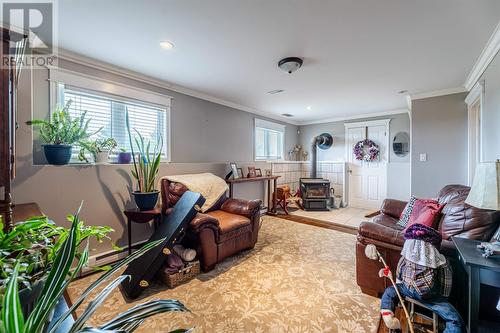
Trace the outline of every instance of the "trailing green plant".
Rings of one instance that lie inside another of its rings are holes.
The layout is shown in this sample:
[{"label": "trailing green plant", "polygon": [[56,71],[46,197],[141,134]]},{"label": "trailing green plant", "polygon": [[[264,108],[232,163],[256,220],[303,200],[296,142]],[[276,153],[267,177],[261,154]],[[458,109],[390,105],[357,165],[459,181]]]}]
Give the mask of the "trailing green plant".
[{"label": "trailing green plant", "polygon": [[86,112],[77,117],[70,117],[69,109],[73,100],[69,100],[63,107],[57,105],[52,113],[49,120],[34,119],[26,123],[39,128],[41,140],[46,144],[63,145],[72,145],[77,143],[100,131],[100,129],[93,133],[87,133],[89,123],[91,119],[86,119]]},{"label": "trailing green plant", "polygon": [[[64,292],[79,270],[88,263],[88,243],[81,255],[77,260],[79,213],[81,206],[74,217],[72,225],[67,237],[58,251],[54,262],[40,296],[35,305],[34,309],[28,317],[24,318],[21,308],[16,280],[19,272],[19,263],[15,266],[3,299],[0,315],[0,333],[55,333],[69,316],[81,305],[91,292],[107,280],[122,267],[144,254],[164,241],[163,239],[148,243],[140,249],[124,259],[102,275],[86,289],[67,311],[57,318],[51,328],[47,329],[47,324],[54,309]],[[123,333],[132,332],[140,326],[144,319],[156,314],[171,311],[189,311],[182,303],[176,300],[155,300],[146,302],[133,307],[98,327],[85,327],[86,322],[95,312],[109,294],[125,279],[130,276],[120,276],[107,285],[94,299],[90,301],[87,307],[72,325],[68,333],[100,332],[105,333]],[[179,329],[171,332],[189,332],[185,329]]]},{"label": "trailing green plant", "polygon": [[[9,232],[4,232],[0,216],[0,298],[4,295],[7,283],[17,265],[19,265],[17,275],[18,289],[31,288],[34,283],[45,278],[46,278],[60,248],[69,235],[70,229],[59,226],[45,216],[34,216],[25,221],[16,223]],[[106,226],[86,226],[83,221],[79,220],[77,226],[76,242],[78,246],[90,238],[95,238],[98,242],[102,242],[105,238],[109,239],[108,234],[115,230]],[[67,218],[70,223],[74,224],[74,217],[70,215]],[[80,258],[82,251],[77,249],[76,256]]]},{"label": "trailing green plant", "polygon": [[[163,141],[160,135],[158,139],[152,146],[150,141],[146,142],[141,134],[135,129],[136,135],[133,141],[129,121],[129,116],[127,111],[126,116],[126,122],[129,140],[131,148],[134,168],[131,172],[132,176],[137,180],[137,191],[143,193],[154,192],[156,189],[156,178],[158,174],[161,158],[161,154],[163,145]],[[137,157],[134,149],[134,141],[137,148]]]},{"label": "trailing green plant", "polygon": [[97,158],[97,154],[102,152],[109,151],[117,147],[117,141],[113,138],[102,138],[104,139],[88,140],[84,140],[79,142],[78,144],[80,148],[79,155],[79,160],[82,161],[89,162],[86,155],[87,152],[91,154],[95,162]]}]

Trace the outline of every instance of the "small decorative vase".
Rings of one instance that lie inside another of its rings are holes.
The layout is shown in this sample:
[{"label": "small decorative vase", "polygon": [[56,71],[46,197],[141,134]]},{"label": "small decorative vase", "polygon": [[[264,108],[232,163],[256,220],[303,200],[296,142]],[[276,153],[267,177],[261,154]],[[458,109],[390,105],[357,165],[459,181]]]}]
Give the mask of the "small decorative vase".
[{"label": "small decorative vase", "polygon": [[104,151],[96,154],[96,157],[95,162],[98,163],[104,163],[108,162],[109,151]]},{"label": "small decorative vase", "polygon": [[155,208],[158,199],[159,193],[158,189],[157,191],[149,192],[140,192],[136,191],[132,192],[133,197],[134,195],[135,202],[140,211],[144,211],[151,210]]},{"label": "small decorative vase", "polygon": [[130,164],[131,160],[131,153],[129,152],[119,152],[117,158],[117,163],[120,164]]},{"label": "small decorative vase", "polygon": [[48,163],[54,165],[64,165],[68,164],[71,158],[72,152],[72,145],[52,144],[46,144],[48,145],[43,145],[44,153]]}]

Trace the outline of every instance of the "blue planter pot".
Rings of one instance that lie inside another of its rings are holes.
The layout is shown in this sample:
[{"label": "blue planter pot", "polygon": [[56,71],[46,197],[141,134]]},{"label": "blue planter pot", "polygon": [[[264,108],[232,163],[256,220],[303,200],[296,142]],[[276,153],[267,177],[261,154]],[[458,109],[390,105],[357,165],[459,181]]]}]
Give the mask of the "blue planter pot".
[{"label": "blue planter pot", "polygon": [[140,211],[144,211],[151,210],[155,208],[158,199],[159,193],[159,191],[154,191],[152,192],[144,192],[146,193],[138,192],[132,192],[133,196],[134,196],[135,202]]},{"label": "blue planter pot", "polygon": [[45,156],[49,164],[56,165],[64,165],[68,164],[71,158],[72,152],[72,145],[43,145]]},{"label": "blue planter pot", "polygon": [[129,152],[119,152],[117,158],[117,163],[120,164],[130,164],[131,160],[131,153]]}]

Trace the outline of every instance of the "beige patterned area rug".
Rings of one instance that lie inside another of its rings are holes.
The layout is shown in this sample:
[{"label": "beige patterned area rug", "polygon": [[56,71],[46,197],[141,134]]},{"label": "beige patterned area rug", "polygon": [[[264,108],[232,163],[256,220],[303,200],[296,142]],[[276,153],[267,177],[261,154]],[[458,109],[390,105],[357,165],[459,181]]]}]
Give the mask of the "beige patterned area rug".
[{"label": "beige patterned area rug", "polygon": [[[114,291],[89,322],[96,326],[132,306],[150,299],[171,298],[181,300],[193,313],[166,313],[147,319],[137,332],[167,332],[172,329],[195,327],[194,332],[268,333],[295,332],[376,332],[379,320],[378,299],[362,294],[355,281],[355,236],[322,228],[271,217],[264,217],[258,243],[254,249],[233,257],[218,265],[216,269],[172,290],[159,283],[153,284],[141,299],[127,303],[119,290]],[[69,288],[71,299],[75,298],[98,274],[94,274],[72,283]]]}]

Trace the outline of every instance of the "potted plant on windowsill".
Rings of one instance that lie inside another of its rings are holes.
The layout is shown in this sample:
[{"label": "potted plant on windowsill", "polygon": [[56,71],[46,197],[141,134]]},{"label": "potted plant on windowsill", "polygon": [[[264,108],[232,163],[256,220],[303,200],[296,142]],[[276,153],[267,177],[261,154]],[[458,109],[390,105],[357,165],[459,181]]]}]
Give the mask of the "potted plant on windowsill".
[{"label": "potted plant on windowsill", "polygon": [[[136,135],[133,140],[130,128],[128,111],[126,114],[126,120],[127,128],[132,154],[134,169],[130,172],[137,182],[137,190],[132,192],[137,206],[141,211],[152,210],[155,206],[158,199],[159,192],[156,188],[156,180],[160,165],[162,146],[162,140],[161,135],[153,146],[150,141],[146,143],[142,135],[135,129]],[[137,148],[137,156],[134,150],[134,141]]]},{"label": "potted plant on windowsill", "polygon": [[87,152],[91,154],[93,158],[95,163],[103,163],[108,162],[109,153],[117,146],[117,141],[113,138],[106,138],[102,139],[97,139],[92,141],[88,140],[82,141],[78,144],[81,148],[79,154],[79,160],[89,163],[89,161],[86,155]]},{"label": "potted plant on windowsill", "polygon": [[40,131],[40,137],[43,143],[44,153],[48,163],[54,165],[63,165],[68,164],[71,158],[73,145],[89,137],[87,130],[90,120],[85,120],[86,112],[78,117],[71,117],[68,111],[73,101],[69,100],[64,107],[56,106],[49,120],[35,119],[27,122],[28,125],[39,127]]},{"label": "potted plant on windowsill", "polygon": [[117,163],[120,164],[130,164],[132,157],[131,153],[126,151],[124,148],[121,148],[119,153],[117,155]]}]

